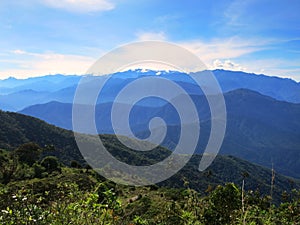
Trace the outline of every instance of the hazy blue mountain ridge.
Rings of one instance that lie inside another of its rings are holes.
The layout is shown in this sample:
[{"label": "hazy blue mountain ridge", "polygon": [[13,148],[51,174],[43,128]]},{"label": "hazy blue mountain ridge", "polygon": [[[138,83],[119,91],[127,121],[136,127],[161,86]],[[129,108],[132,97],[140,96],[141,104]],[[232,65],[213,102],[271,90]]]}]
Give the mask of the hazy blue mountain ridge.
[{"label": "hazy blue mountain ridge", "polygon": [[[44,77],[30,78],[22,80],[13,78],[9,78],[4,80],[0,80],[0,106],[2,110],[13,111],[18,111],[32,105],[56,101],[72,104],[77,85],[81,78],[80,76],[49,75]],[[223,70],[214,70],[213,72],[221,87],[223,92],[243,88],[253,90],[276,99],[289,102],[300,103],[300,84],[290,79],[286,79],[275,77]],[[140,69],[133,71],[128,71],[115,74],[106,85],[106,92],[103,90],[101,102],[107,102],[112,101],[113,97],[121,87],[143,76],[157,76],[157,71],[152,71],[142,72]],[[161,72],[159,76],[174,81],[184,88],[190,94],[199,94],[199,89],[188,75],[173,71]],[[34,97],[29,90],[35,91]],[[22,99],[19,98],[22,94]],[[24,92],[25,90],[29,93]]]},{"label": "hazy blue mountain ridge", "polygon": [[[285,174],[299,177],[300,163],[300,123],[298,118],[300,118],[300,104],[290,103],[276,100],[272,98],[247,89],[240,89],[224,93],[227,111],[227,129],[224,142],[220,152],[223,154],[229,154],[266,166],[271,167],[273,162],[278,167],[279,171]],[[168,126],[168,133],[163,145],[171,149],[177,144],[180,133],[180,120],[176,111],[169,103],[156,106],[137,105],[133,107],[130,117],[130,123],[132,131],[139,137],[144,138],[149,135],[148,125],[151,118],[158,117],[164,118]],[[32,106],[20,112],[42,119],[52,124],[68,129],[72,129],[72,104],[68,103],[50,102],[50,103]],[[196,103],[201,121],[201,133],[197,151],[198,153],[202,153],[206,145],[210,132],[210,113],[205,96],[201,95],[191,95]],[[99,133],[104,133],[113,134],[114,132],[110,119],[112,102],[98,104],[96,107],[96,115],[95,119]]]}]

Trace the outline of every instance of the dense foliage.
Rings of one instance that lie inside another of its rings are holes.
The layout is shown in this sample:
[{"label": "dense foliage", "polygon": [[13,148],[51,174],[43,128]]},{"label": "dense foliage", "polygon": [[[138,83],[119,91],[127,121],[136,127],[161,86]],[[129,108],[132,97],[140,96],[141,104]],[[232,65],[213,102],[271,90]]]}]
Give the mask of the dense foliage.
[{"label": "dense foliage", "polygon": [[[240,185],[229,182],[223,185],[208,184],[205,191],[197,191],[190,187],[194,184],[191,177],[175,177],[168,181],[170,186],[182,183],[178,188],[173,188],[153,185],[145,187],[138,187],[122,186],[108,181],[88,167],[84,168],[77,162],[72,162],[73,168],[66,167],[54,156],[43,156],[44,149],[33,143],[28,143],[18,147],[12,151],[1,150],[0,155],[1,170],[0,175],[0,224],[118,224],[139,225],[164,224],[300,224],[300,191],[294,190],[281,193],[280,202],[275,203],[273,196],[263,195],[257,190],[244,190]],[[41,153],[39,158],[32,162],[29,158],[31,148]],[[241,178],[247,187],[249,176],[244,174]],[[205,178],[209,181],[212,172],[207,172]],[[278,186],[274,186],[275,191]]]},{"label": "dense foliage", "polygon": [[122,187],[115,184],[103,181],[97,181],[94,174],[86,174],[81,170],[69,169],[65,168],[62,174],[47,178],[37,179],[14,183],[0,188],[1,202],[0,220],[1,224],[129,224],[224,224],[300,224],[300,192],[294,191],[291,196],[278,206],[270,204],[270,198],[266,197],[262,198],[257,193],[249,191],[244,196],[244,211],[242,205],[241,189],[231,182],[223,186],[218,186],[205,195],[201,195],[192,189],[174,189],[158,188],[154,186],[141,188],[129,187]]},{"label": "dense foliage", "polygon": [[[7,113],[0,111],[0,118],[2,123],[0,127],[0,224],[129,224],[133,225],[158,224],[300,224],[300,184],[299,180],[286,177],[276,173],[274,182],[271,181],[273,171],[230,156],[218,156],[206,172],[198,172],[198,166],[201,155],[194,155],[188,164],[178,173],[169,179],[159,184],[147,187],[130,187],[117,185],[106,180],[86,165],[77,148],[72,132],[55,127],[34,118],[14,113]],[[100,135],[103,143],[113,156],[129,164],[136,165],[142,165],[152,164],[170,155],[170,151],[164,148],[159,147],[152,151],[141,153],[125,148],[113,135]]]}]

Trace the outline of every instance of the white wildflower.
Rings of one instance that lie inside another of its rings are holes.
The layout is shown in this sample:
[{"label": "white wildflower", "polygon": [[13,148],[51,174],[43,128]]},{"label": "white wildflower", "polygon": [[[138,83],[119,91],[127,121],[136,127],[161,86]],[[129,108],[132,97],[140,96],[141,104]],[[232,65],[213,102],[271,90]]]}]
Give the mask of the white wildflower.
[{"label": "white wildflower", "polygon": [[2,213],[5,213],[7,214],[10,213],[6,210],[1,210]]}]

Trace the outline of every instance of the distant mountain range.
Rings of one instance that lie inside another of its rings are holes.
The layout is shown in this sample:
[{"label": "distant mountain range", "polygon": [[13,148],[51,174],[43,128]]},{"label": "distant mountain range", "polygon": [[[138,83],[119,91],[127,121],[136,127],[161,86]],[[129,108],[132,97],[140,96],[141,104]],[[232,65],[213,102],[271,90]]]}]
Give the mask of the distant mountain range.
[{"label": "distant mountain range", "polygon": [[248,89],[259,92],[264,95],[269,96],[275,99],[295,103],[300,103],[300,83],[295,81],[291,79],[286,78],[272,77],[264,75],[263,74],[259,75],[242,72],[220,70],[213,71],[223,91],[225,92],[236,89],[243,88]]},{"label": "distant mountain range", "polygon": [[[289,79],[222,70],[215,70],[214,73],[224,93],[227,112],[227,130],[221,150],[221,154],[229,154],[270,168],[273,164],[277,171],[284,174],[299,178],[300,164],[300,84]],[[36,117],[63,128],[72,129],[72,103],[77,84],[81,78],[80,76],[70,76],[57,75],[21,80],[11,78],[0,81],[0,107],[5,110],[12,110]],[[179,116],[174,108],[167,102],[153,98],[149,98],[134,105],[130,117],[130,124],[134,134],[140,137],[145,137],[149,136],[148,123],[152,117],[163,117],[168,125],[167,135],[162,145],[172,150],[178,141],[180,126]],[[112,102],[121,89],[131,82],[144,76],[158,76],[156,71],[146,71],[137,70],[118,73],[111,78],[102,91],[101,97],[97,100],[95,121],[98,126],[98,133],[105,134],[114,134],[110,119]],[[159,76],[169,79],[177,83],[187,91],[198,107],[198,112],[201,119],[201,131],[200,140],[196,151],[201,154],[207,143],[211,125],[209,108],[206,98],[188,75],[172,71],[161,71]],[[114,104],[130,104],[130,95],[127,102],[117,102]]]},{"label": "distant mountain range", "polygon": [[[224,93],[227,111],[227,129],[224,141],[221,150],[221,154],[229,154],[256,163],[269,167],[273,164],[279,172],[290,176],[299,177],[300,165],[300,104],[290,103],[276,100],[272,98],[247,89],[240,89]],[[135,134],[141,137],[149,135],[148,130],[148,123],[150,119],[157,116],[166,119],[168,126],[168,131],[167,136],[163,143],[164,146],[172,149],[178,141],[180,126],[180,122],[178,117],[171,105],[167,103],[159,107],[139,106],[133,108],[131,116],[132,119],[130,124],[132,129]],[[21,111],[21,113],[39,118],[46,121],[51,124],[68,129],[72,129],[72,104],[68,103],[50,102],[51,103],[37,105],[29,107]],[[191,96],[197,103],[201,121],[201,134],[197,152],[202,153],[207,143],[208,137],[210,133],[210,121],[209,110],[204,96]],[[110,116],[112,103],[103,103],[96,106],[96,123],[98,126],[98,132],[110,134],[114,133],[110,120]]]},{"label": "distant mountain range", "polygon": [[[0,80],[0,109],[10,111],[18,111],[32,105],[56,101],[66,103],[72,103],[77,84],[82,77],[71,75],[67,76],[61,75],[49,75],[35,78],[21,79],[9,78],[4,80]],[[279,100],[295,103],[300,103],[300,84],[290,79],[286,79],[275,77],[223,70],[212,70],[220,85],[224,93],[233,90],[243,88],[252,90]],[[157,71],[150,71],[144,72],[141,70],[135,70],[133,71],[129,71],[117,73],[116,79],[112,80],[111,85],[121,87],[141,76],[157,76]],[[167,78],[177,82],[187,90],[190,94],[194,94],[195,88],[197,89],[189,77],[181,73],[173,71],[165,72],[166,71],[161,71],[159,76]],[[111,100],[111,93],[106,93],[105,98],[103,102]]]},{"label": "distant mountain range", "polygon": [[35,78],[21,79],[9,78],[5,80],[0,80],[0,107],[2,110],[13,111],[17,111],[25,107],[35,104],[42,103],[46,103],[52,100],[56,100],[64,102],[72,102],[77,83],[78,83],[81,78],[80,76],[48,75],[50,76],[37,77]]}]

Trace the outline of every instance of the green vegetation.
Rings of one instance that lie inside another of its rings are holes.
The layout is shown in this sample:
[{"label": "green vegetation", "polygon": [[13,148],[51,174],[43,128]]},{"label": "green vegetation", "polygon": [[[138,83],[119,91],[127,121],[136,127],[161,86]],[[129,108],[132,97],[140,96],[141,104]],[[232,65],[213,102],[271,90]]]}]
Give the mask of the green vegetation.
[{"label": "green vegetation", "polygon": [[[60,162],[66,165],[74,167],[86,167],[86,163],[77,147],[72,131],[68,131],[48,124],[38,119],[20,114],[14,113],[4,112],[0,110],[0,148],[9,150],[11,151],[18,148],[24,144],[34,142],[40,146],[41,153],[38,149],[34,150],[37,151],[33,158],[39,156],[41,161],[45,156],[54,156],[58,158]],[[184,187],[183,177],[190,181],[189,186],[193,189],[200,192],[204,192],[209,185],[214,187],[218,185],[223,185],[227,182],[232,182],[241,185],[243,178],[242,174],[246,172],[250,175],[246,179],[245,190],[255,190],[259,189],[261,193],[266,195],[270,193],[270,181],[272,174],[271,170],[265,168],[231,156],[218,156],[208,170],[203,172],[198,172],[198,167],[201,156],[196,154],[185,167],[178,173],[174,176],[160,184],[160,186],[173,187],[180,188]],[[160,161],[168,156],[172,153],[167,149],[159,147],[151,151],[141,152],[131,150],[123,146],[114,135],[100,135],[101,140],[113,156],[131,165],[149,165]],[[0,168],[0,170],[4,170],[4,175],[7,183],[20,173],[30,178],[34,172],[38,178],[44,177],[46,168],[39,163],[34,165],[30,172],[25,172],[29,166],[25,164],[20,167],[25,169],[18,168],[18,172],[14,172],[16,166],[12,156],[9,164],[5,167]],[[292,188],[300,189],[300,184],[299,180],[286,177],[276,173],[276,179],[273,197],[276,201],[280,200],[282,191],[291,192]],[[87,136],[93,146],[93,139],[98,137],[92,136]]]},{"label": "green vegetation", "polygon": [[[300,224],[300,191],[294,190],[281,193],[280,203],[275,204],[274,200],[268,195],[262,195],[258,189],[254,191],[250,190],[245,191],[241,186],[242,182],[234,184],[229,182],[222,185],[213,185],[213,181],[207,185],[205,191],[196,190],[190,187],[198,183],[192,182],[192,177],[174,177],[162,184],[142,187],[121,186],[106,180],[94,171],[83,167],[77,162],[72,163],[74,168],[66,167],[54,156],[42,156],[47,149],[43,149],[33,142],[21,145],[12,151],[1,150],[0,155],[1,170],[0,177],[0,224],[118,224],[139,225],[162,224]],[[27,150],[32,149],[39,153],[35,161],[28,160],[32,152]],[[241,178],[247,186],[250,179],[249,175],[241,174]],[[205,173],[208,183],[213,175],[212,171]],[[185,170],[192,170],[188,166]],[[170,188],[175,185],[179,188]],[[236,159],[232,158],[232,163]]]},{"label": "green vegetation", "polygon": [[[271,170],[231,156],[218,156],[206,172],[198,172],[198,166],[201,155],[194,155],[190,161],[179,173],[159,184],[145,187],[136,187],[122,186],[108,181],[94,171],[86,164],[76,145],[72,132],[61,129],[34,118],[14,113],[7,113],[0,111],[0,119],[2,123],[0,127],[0,224],[110,224],[139,225],[162,224],[300,224],[300,181],[276,173],[276,167],[274,182],[271,182],[273,174]],[[145,152],[138,152],[125,148],[113,135],[100,135],[103,143],[113,156],[129,164],[136,165],[150,165],[170,155],[170,151],[161,147]],[[97,136],[84,136],[93,139]]]}]

